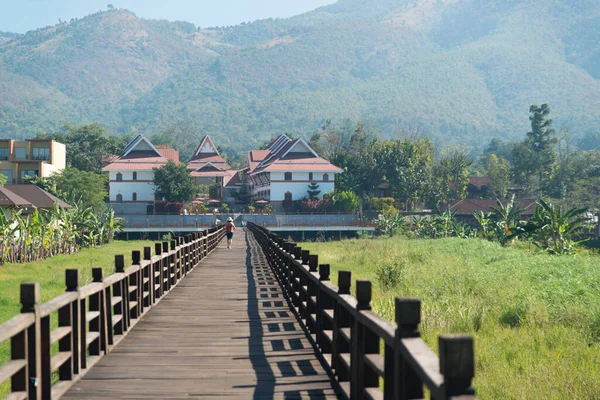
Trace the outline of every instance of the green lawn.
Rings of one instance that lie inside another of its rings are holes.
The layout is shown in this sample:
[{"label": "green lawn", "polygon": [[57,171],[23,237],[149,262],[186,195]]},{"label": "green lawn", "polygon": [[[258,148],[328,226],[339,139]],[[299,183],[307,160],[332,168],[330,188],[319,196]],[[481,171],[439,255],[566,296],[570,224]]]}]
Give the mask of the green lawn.
[{"label": "green lawn", "polygon": [[[421,329],[425,342],[437,352],[437,336],[445,333],[468,332],[475,336],[476,368],[475,386],[480,399],[562,399],[567,398],[600,399],[600,267],[600,255],[583,249],[577,256],[550,256],[524,247],[504,248],[495,243],[474,239],[413,240],[400,238],[385,239],[363,239],[321,243],[301,243],[302,248],[319,255],[319,262],[332,264],[332,280],[337,280],[337,270],[351,270],[353,279],[368,279],[373,281],[373,305],[375,312],[393,321],[394,296],[420,297],[423,315]],[[393,265],[401,271],[398,286],[385,292],[377,279],[377,270],[386,263]]]},{"label": "green lawn", "polygon": [[[131,265],[131,250],[139,250],[143,252],[143,246],[150,246],[154,249],[154,242],[144,241],[116,241],[112,243],[96,248],[84,249],[77,253],[70,255],[59,255],[43,261],[21,264],[6,264],[0,266],[0,324],[8,320],[20,312],[20,304],[19,300],[20,284],[24,282],[40,282],[41,302],[45,302],[65,292],[65,269],[80,269],[80,281],[82,286],[92,281],[91,272],[92,267],[103,267],[105,277],[114,273],[114,256],[118,254],[125,254],[125,266]],[[0,365],[10,358],[9,342],[0,343]],[[8,390],[8,384],[0,382],[0,397],[4,396]]]}]

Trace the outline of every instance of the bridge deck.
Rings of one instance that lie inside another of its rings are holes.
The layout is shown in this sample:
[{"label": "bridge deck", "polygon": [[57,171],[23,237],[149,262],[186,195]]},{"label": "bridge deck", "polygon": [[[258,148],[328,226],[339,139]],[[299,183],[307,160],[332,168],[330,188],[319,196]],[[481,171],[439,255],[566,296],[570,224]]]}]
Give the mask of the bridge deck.
[{"label": "bridge deck", "polygon": [[251,233],[244,233],[239,229],[232,250],[226,249],[224,242],[134,327],[121,343],[95,366],[65,394],[64,398],[88,399],[93,398],[148,398],[173,399],[177,398],[262,399],[280,398],[291,399],[311,399],[338,398],[332,386],[332,381],[313,351],[312,344],[290,310],[273,275]]}]

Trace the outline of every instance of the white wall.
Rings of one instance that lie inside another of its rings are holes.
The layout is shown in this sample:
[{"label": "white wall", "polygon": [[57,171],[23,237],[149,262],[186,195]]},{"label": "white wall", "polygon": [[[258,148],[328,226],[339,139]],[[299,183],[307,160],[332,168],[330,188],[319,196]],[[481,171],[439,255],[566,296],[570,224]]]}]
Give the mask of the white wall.
[{"label": "white wall", "polygon": [[[109,171],[109,178],[110,182],[109,187],[109,197],[111,202],[117,202],[117,194],[121,194],[123,198],[123,202],[129,202],[133,201],[133,192],[137,193],[137,202],[151,202],[155,200],[154,186],[152,182],[154,175],[153,171],[137,171],[137,180],[133,181],[133,171],[127,169],[127,171]],[[116,182],[116,177],[118,172],[121,172],[122,176],[123,182]]]},{"label": "white wall", "polygon": [[133,180],[133,172],[137,172],[137,180],[141,180],[152,181],[154,178],[154,171],[134,171],[130,170],[124,171],[112,171],[112,169],[109,173],[109,181],[115,181],[116,179],[117,173],[121,172],[123,181],[129,181]]},{"label": "white wall", "polygon": [[[273,182],[271,185],[271,201],[284,201],[286,192],[292,192],[292,200],[299,200],[308,196],[308,190],[309,182],[298,182],[288,181],[286,182]],[[321,198],[324,194],[334,190],[334,181],[328,182],[318,182],[320,193],[318,197]]]}]

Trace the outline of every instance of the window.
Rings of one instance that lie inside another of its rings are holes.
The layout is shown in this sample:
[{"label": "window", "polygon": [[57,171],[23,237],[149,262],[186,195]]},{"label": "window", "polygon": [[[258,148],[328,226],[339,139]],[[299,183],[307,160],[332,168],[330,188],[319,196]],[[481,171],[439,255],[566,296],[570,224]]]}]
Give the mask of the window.
[{"label": "window", "polygon": [[132,180],[137,180],[137,172],[134,171],[133,173],[133,177]]},{"label": "window", "polygon": [[292,173],[290,172],[286,172],[284,175],[284,180],[287,181],[291,181],[292,179]]},{"label": "window", "polygon": [[15,158],[20,159],[26,159],[26,149],[24,148],[15,148]]},{"label": "window", "polygon": [[32,177],[40,174],[38,170],[21,170],[20,172],[20,176],[21,182],[24,182],[26,176],[30,176]]},{"label": "window", "polygon": [[284,196],[285,196],[284,199],[286,201],[292,201],[292,193],[290,192],[286,192]]},{"label": "window", "polygon": [[137,201],[137,194],[135,191],[132,195],[132,199],[133,201]]},{"label": "window", "polygon": [[0,160],[8,160],[8,154],[9,156],[8,148],[0,148]]},{"label": "window", "polygon": [[122,182],[123,178],[123,177],[121,173],[117,173],[116,177],[116,181],[118,182]]},{"label": "window", "polygon": [[328,174],[323,174],[323,180],[324,182],[328,182],[329,181],[329,177]]},{"label": "window", "polygon": [[308,178],[311,182],[313,179],[313,174],[311,171],[309,174],[309,178]]},{"label": "window", "polygon": [[50,159],[49,155],[50,149],[48,148],[33,148],[32,151],[32,159],[35,160],[48,160]]},{"label": "window", "polygon": [[4,174],[7,178],[7,183],[11,184],[12,182],[13,184],[13,179],[12,170],[0,170],[0,174]]},{"label": "window", "polygon": [[116,199],[117,203],[122,203],[123,201],[123,196],[119,193],[118,195],[117,193]]}]

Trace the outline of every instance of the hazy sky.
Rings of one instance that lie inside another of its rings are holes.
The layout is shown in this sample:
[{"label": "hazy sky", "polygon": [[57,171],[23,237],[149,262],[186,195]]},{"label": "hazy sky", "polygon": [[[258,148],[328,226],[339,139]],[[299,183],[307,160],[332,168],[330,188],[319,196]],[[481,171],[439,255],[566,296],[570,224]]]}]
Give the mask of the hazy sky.
[{"label": "hazy sky", "polygon": [[127,8],[142,18],[177,20],[188,21],[202,27],[232,25],[264,18],[275,17],[287,17],[309,11],[321,6],[333,3],[337,0],[113,0],[0,0],[0,31],[23,33],[30,30],[58,23],[58,19],[69,20],[74,17],[80,18],[86,15],[102,10],[106,10],[109,3],[117,8]]}]

